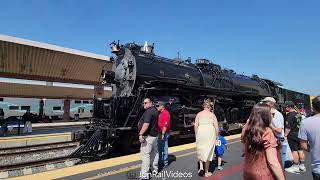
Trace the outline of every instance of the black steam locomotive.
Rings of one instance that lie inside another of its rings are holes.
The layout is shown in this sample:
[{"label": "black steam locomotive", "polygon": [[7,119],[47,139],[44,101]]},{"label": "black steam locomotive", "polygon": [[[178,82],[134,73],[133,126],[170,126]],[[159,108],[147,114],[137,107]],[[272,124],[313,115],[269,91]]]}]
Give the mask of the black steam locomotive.
[{"label": "black steam locomotive", "polygon": [[167,107],[171,115],[171,141],[175,143],[185,138],[194,138],[193,124],[196,113],[200,111],[202,102],[204,98],[211,98],[215,102],[214,111],[221,127],[228,133],[241,129],[244,123],[248,117],[252,107],[265,96],[273,96],[281,103],[289,99],[293,100],[297,103],[303,104],[307,110],[310,110],[309,96],[301,93],[287,93],[290,91],[279,87],[280,84],[270,80],[259,78],[256,74],[251,77],[237,74],[233,70],[222,69],[219,65],[211,63],[208,59],[198,59],[194,65],[190,59],[185,60],[177,59],[168,59],[154,54],[154,45],[148,45],[140,46],[134,43],[130,43],[123,45],[114,42],[112,45],[112,51],[115,55],[112,71],[104,70],[101,75],[101,83],[107,85],[111,85],[113,94],[111,98],[94,98],[94,110],[92,122],[88,127],[86,131],[75,133],[76,137],[81,140],[82,143],[72,155],[74,157],[89,157],[98,159],[108,154],[110,150],[115,148],[129,152],[133,149],[135,145],[139,145],[137,133],[137,124],[143,112],[142,102],[145,97],[150,97],[155,101],[161,100],[168,103]]}]

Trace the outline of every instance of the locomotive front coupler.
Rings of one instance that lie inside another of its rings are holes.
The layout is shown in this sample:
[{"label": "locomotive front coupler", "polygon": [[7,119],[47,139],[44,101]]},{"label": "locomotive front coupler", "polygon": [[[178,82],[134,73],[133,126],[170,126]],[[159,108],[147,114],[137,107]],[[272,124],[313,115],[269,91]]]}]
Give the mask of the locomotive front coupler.
[{"label": "locomotive front coupler", "polygon": [[105,127],[101,127],[100,129],[103,135],[102,137],[105,139],[114,139],[119,137],[119,133],[116,128]]}]

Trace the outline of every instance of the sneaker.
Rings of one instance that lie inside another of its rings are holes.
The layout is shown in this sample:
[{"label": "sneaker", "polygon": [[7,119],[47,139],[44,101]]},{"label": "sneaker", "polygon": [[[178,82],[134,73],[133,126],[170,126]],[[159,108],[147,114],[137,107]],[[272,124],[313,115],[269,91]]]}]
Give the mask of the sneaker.
[{"label": "sneaker", "polygon": [[290,167],[285,169],[285,171],[296,174],[300,174],[300,171],[299,166],[295,165],[293,165]]},{"label": "sneaker", "polygon": [[306,168],[304,164],[300,164],[299,167],[300,171],[302,172],[306,172]]},{"label": "sneaker", "polygon": [[219,170],[223,170],[223,167],[222,166],[218,166],[217,169]]},{"label": "sneaker", "polygon": [[203,169],[199,169],[198,171],[198,175],[201,177],[203,177],[205,173]]},{"label": "sneaker", "polygon": [[211,172],[207,172],[206,174],[205,172],[205,177],[213,176],[212,175],[212,173]]}]

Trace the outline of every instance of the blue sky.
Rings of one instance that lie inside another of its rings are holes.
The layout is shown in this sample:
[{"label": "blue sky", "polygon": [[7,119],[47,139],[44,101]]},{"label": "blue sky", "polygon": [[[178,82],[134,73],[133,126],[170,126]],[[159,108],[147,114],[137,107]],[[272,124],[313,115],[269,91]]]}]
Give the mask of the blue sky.
[{"label": "blue sky", "polygon": [[130,0],[114,1],[103,0],[99,1],[53,0],[49,1],[43,0],[2,0],[0,2],[1,12],[0,33],[71,48],[106,55],[110,55],[108,44],[114,40],[119,40],[123,42],[134,41],[143,43],[144,41],[155,42],[156,47],[155,51],[159,55],[171,58],[176,57],[178,50],[182,57],[207,58],[227,68],[234,69],[237,73],[249,75],[254,74],[283,83],[284,87],[314,95],[320,95],[320,78],[319,74],[320,60],[320,1],[282,0],[245,0],[177,1],[134,1]]}]

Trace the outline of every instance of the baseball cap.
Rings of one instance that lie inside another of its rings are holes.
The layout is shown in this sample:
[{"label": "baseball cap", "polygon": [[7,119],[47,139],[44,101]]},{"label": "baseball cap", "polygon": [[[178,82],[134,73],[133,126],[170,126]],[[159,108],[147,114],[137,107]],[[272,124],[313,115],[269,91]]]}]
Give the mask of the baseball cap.
[{"label": "baseball cap", "polygon": [[165,103],[162,101],[158,101],[156,104],[156,106],[165,106]]},{"label": "baseball cap", "polygon": [[276,103],[276,100],[272,97],[265,97],[265,98],[260,101],[263,102],[269,102]]}]

